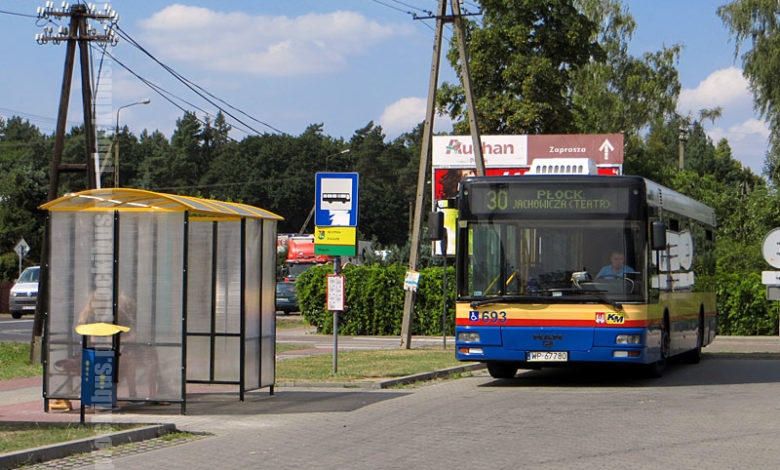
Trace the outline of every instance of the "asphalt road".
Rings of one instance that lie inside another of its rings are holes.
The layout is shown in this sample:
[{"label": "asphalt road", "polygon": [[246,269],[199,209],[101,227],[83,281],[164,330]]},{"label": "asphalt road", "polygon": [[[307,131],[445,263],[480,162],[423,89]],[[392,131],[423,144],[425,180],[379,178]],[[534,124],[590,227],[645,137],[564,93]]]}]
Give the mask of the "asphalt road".
[{"label": "asphalt road", "polygon": [[31,339],[33,320],[32,316],[23,316],[20,320],[13,319],[7,314],[2,314],[0,317],[0,342],[25,342],[29,343]]}]

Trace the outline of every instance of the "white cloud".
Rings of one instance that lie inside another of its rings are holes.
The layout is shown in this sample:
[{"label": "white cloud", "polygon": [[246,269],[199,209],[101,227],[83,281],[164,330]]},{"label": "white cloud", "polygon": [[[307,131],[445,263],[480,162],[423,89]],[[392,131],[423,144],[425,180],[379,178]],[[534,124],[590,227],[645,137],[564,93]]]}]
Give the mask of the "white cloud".
[{"label": "white cloud", "polygon": [[761,175],[765,159],[765,155],[768,148],[768,139],[770,132],[766,123],[754,118],[738,123],[725,128],[719,127],[708,130],[707,133],[716,145],[723,138],[727,139],[734,158],[741,161],[743,166],[751,168],[755,174]]},{"label": "white cloud", "polygon": [[403,27],[384,26],[355,12],[340,11],[324,14],[309,14],[296,17],[252,15],[238,12],[220,12],[204,8],[176,4],[167,7],[141,22],[145,42],[155,44],[155,53],[165,60],[179,60],[197,64],[204,68],[266,76],[286,77],[326,73],[337,69],[347,63],[350,56],[367,53],[371,45],[406,31]]},{"label": "white cloud", "polygon": [[720,107],[726,112],[752,110],[752,97],[747,80],[742,74],[742,70],[734,67],[718,70],[711,74],[694,89],[682,89],[678,104],[678,111],[684,115],[690,113],[696,116],[700,109]]},{"label": "white cloud", "polygon": [[732,150],[733,157],[757,174],[761,175],[768,144],[769,130],[765,122],[758,119],[753,108],[753,96],[747,80],[739,68],[731,67],[713,72],[694,89],[682,89],[678,104],[678,113],[698,119],[699,110],[720,107],[723,115],[714,122],[717,127],[713,127],[710,121],[702,121],[705,128],[710,127],[706,132],[715,144],[725,138]]},{"label": "white cloud", "polygon": [[[413,97],[408,97],[401,99],[386,107],[384,111],[378,120],[385,134],[391,137],[396,137],[402,133],[411,131],[420,123],[425,120],[427,107],[427,101],[425,98]],[[452,122],[449,117],[437,115],[434,120],[434,132],[448,132],[452,130]]]}]

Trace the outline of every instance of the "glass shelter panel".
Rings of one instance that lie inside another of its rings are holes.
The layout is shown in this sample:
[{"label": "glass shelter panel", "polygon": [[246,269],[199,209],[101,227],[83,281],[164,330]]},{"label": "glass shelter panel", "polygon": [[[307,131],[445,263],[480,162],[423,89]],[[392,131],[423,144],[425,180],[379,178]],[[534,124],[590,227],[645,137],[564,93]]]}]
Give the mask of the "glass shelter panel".
[{"label": "glass shelter panel", "polygon": [[122,337],[123,352],[120,363],[120,373],[119,396],[131,399],[164,400],[180,398],[182,381],[181,366],[182,350],[183,232],[183,213],[169,213],[149,214],[126,212],[120,215],[119,248],[118,298],[119,324],[126,323],[132,329]]},{"label": "glass shelter panel", "polygon": [[217,232],[217,243],[215,297],[216,302],[215,309],[215,333],[223,333],[236,334],[240,333],[241,294],[241,242],[241,222],[219,222]]},{"label": "glass shelter panel", "polygon": [[263,220],[261,264],[262,268],[261,277],[261,347],[260,355],[261,361],[261,386],[271,386],[275,383],[276,327],[275,290],[276,268],[276,242],[277,222],[273,220]]},{"label": "glass shelter panel", "polygon": [[[46,398],[80,398],[80,371],[82,338],[74,332],[77,325],[98,322],[115,323],[130,327],[130,331],[122,334],[117,391],[118,399],[163,400],[181,400],[182,308],[182,262],[183,218],[181,213],[138,214],[106,212],[51,212],[50,298],[47,322]],[[90,347],[111,348],[111,337],[90,337]]]},{"label": "glass shelter panel", "polygon": [[[94,284],[93,276],[74,275],[78,273],[92,273],[93,268],[103,274],[113,275],[113,214],[76,213],[72,212],[52,212],[50,216],[50,249],[52,254],[49,265],[49,311],[47,316],[45,390],[46,398],[79,399],[80,386],[82,338],[74,331],[82,312],[89,303]],[[111,322],[113,318],[112,308],[105,310],[105,305],[111,306],[113,302],[113,289],[101,291],[101,303],[100,320]]]},{"label": "glass shelter panel", "polygon": [[213,262],[214,252],[213,248],[214,230],[214,223],[210,221],[200,221],[191,217],[188,232],[187,280],[188,284],[187,299],[187,327],[188,333],[207,333],[211,332],[212,308]]},{"label": "glass shelter panel", "polygon": [[262,220],[245,220],[245,260],[260,260],[260,262],[250,262],[245,264],[244,309],[244,388],[249,389],[260,388],[260,351],[261,329],[261,291],[261,268],[262,262],[260,257],[262,238]]}]

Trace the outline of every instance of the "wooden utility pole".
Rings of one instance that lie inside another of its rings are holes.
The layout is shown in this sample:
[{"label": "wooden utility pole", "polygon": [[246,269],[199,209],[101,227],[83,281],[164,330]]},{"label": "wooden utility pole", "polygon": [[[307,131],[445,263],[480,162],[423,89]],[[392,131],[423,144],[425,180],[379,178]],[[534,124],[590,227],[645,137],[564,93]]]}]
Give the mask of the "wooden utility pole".
[{"label": "wooden utility pole", "polygon": [[[92,102],[92,85],[90,76],[89,43],[93,41],[116,43],[112,28],[106,34],[98,34],[93,30],[89,30],[87,19],[94,19],[100,21],[116,21],[117,14],[108,10],[98,13],[83,4],[76,4],[71,6],[69,11],[57,10],[50,6],[37,9],[39,18],[48,20],[70,17],[69,28],[61,28],[56,34],[50,26],[44,27],[44,33],[36,35],[36,39],[39,44],[67,42],[66,53],[54,144],[49,169],[50,181],[47,202],[58,198],[60,172],[85,172],[87,189],[97,188],[96,155],[96,136]],[[85,163],[62,163],[62,157],[75,57],[77,42],[79,47],[80,57],[82,99],[84,122],[85,146]],[[39,294],[34,319],[31,344],[31,361],[35,362],[39,360],[44,318],[48,311],[48,266],[49,250],[47,234],[45,234],[41,250],[41,272],[39,286]]]},{"label": "wooden utility pole", "polygon": [[[446,16],[447,0],[439,0],[437,10],[432,63],[426,112],[423,133],[413,220],[411,234],[411,247],[409,265],[409,271],[416,271],[418,266],[421,238],[425,184],[428,174],[432,145],[433,123],[435,115],[435,102],[440,66],[443,29],[446,22],[454,23],[458,43],[461,66],[461,73],[464,90],[466,96],[468,117],[473,143],[477,175],[484,176],[485,170],[477,119],[474,110],[474,101],[472,92],[465,37],[459,0],[451,0],[453,16]],[[401,348],[411,349],[411,335],[415,295],[414,290],[406,290],[405,295],[401,334]]]}]

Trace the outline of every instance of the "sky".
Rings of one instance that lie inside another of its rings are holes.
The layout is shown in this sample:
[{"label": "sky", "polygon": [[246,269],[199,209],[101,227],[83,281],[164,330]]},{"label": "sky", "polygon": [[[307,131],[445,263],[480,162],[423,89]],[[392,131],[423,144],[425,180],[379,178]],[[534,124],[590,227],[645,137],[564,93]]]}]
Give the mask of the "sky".
[{"label": "sky", "polygon": [[[230,2],[148,0],[111,2],[111,7],[119,13],[119,27],[147,53],[122,38],[103,55],[98,47],[92,48],[93,78],[100,69],[98,127],[112,134],[117,121],[136,135],[158,129],[169,138],[185,110],[194,111],[200,119],[216,115],[219,106],[227,112],[233,138],[240,141],[247,135],[267,133],[302,134],[310,125],[321,124],[325,135],[348,141],[356,131],[372,123],[381,126],[388,140],[410,131],[424,119],[431,70],[435,20],[421,18],[436,10],[437,0],[234,0]],[[677,66],[682,89],[677,112],[696,118],[700,109],[722,107],[723,117],[704,126],[715,143],[726,137],[737,160],[761,175],[770,132],[753,110],[753,99],[735,53],[735,43],[715,12],[726,0],[624,0],[637,25],[629,50],[635,56],[675,44],[684,46]],[[34,38],[48,23],[35,19],[36,7],[45,5],[45,1],[0,0],[0,117],[20,116],[50,135],[55,129],[67,45],[38,44]],[[68,128],[82,123],[81,80],[77,55],[68,118]],[[439,82],[457,80],[444,58]],[[450,131],[451,123],[445,118],[435,118],[435,131]],[[465,9],[476,13],[479,4],[466,0]],[[454,35],[450,25],[445,32],[445,41]],[[149,98],[147,105],[132,104]]]}]

